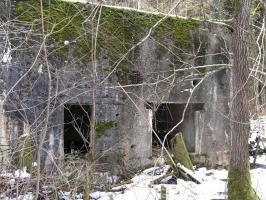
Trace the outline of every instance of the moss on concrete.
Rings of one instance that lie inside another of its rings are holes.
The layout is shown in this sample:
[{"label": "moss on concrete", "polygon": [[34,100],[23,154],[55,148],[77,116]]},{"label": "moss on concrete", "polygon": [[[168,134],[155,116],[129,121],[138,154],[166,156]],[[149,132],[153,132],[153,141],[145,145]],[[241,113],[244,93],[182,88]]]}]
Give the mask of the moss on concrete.
[{"label": "moss on concrete", "polygon": [[193,168],[192,163],[189,156],[186,146],[183,139],[182,133],[177,133],[173,139],[171,141],[172,149],[174,156],[175,161],[180,163],[186,167],[187,168],[192,170]]},{"label": "moss on concrete", "polygon": [[229,179],[228,184],[228,200],[259,200],[252,187],[251,179],[250,174],[250,167],[249,162],[247,162],[242,166],[231,166],[229,170],[228,179]]},{"label": "moss on concrete", "polygon": [[[91,39],[83,28],[83,24],[86,19],[89,10],[84,6],[80,4],[69,3],[57,0],[50,0],[52,1],[44,0],[43,3],[44,28],[47,35],[47,45],[49,49],[49,55],[58,56],[62,58],[67,59],[69,55],[69,47],[73,48],[74,50],[71,56],[78,58],[84,61],[90,60],[91,52]],[[37,32],[41,33],[41,9],[40,2],[35,0],[23,1],[25,0],[20,0],[17,4],[14,14],[17,20],[27,23],[31,24],[35,33]],[[71,45],[65,45],[63,41],[69,41]]]},{"label": "moss on concrete", "polygon": [[197,167],[201,166],[199,167],[203,166],[206,167],[210,167],[209,158],[209,156],[207,154],[203,153],[189,153],[190,161],[191,159],[192,164],[197,166]]},{"label": "moss on concrete", "polygon": [[32,139],[33,138],[29,135],[21,138],[18,146],[19,146],[18,150],[18,154],[17,158],[18,160],[18,164],[19,168],[27,167],[28,170],[31,170],[32,166],[33,158]]},{"label": "moss on concrete", "polygon": [[100,121],[96,123],[96,129],[95,127],[96,133],[96,138],[100,138],[105,135],[106,131],[109,129],[116,127],[116,123],[113,121]]},{"label": "moss on concrete", "polygon": [[[56,55],[67,59],[69,55],[69,47],[74,49],[72,56],[86,62],[91,60],[91,34],[92,23],[95,29],[98,17],[96,13],[94,22],[88,16],[92,15],[93,6],[89,4],[72,3],[55,0],[50,1],[46,0],[43,8],[44,12],[45,30],[48,35],[48,43],[50,55]],[[147,35],[148,31],[156,22],[165,16],[158,14],[152,14],[140,12],[133,10],[112,8],[108,7],[103,7],[101,12],[98,36],[98,45],[97,52],[102,48],[108,50],[108,55],[111,61],[115,62],[143,37]],[[173,17],[166,17],[154,30],[151,35],[156,39],[160,39],[161,43],[170,39],[176,46],[176,52],[179,49],[190,49],[192,45],[190,35],[190,31],[198,27],[200,22],[190,19],[186,20]],[[33,24],[35,31],[40,30],[41,24],[40,5],[39,1],[33,0],[26,1],[20,0],[16,6],[15,15],[18,20]],[[122,71],[128,71],[133,67],[131,62],[128,62],[126,58],[120,65]],[[71,45],[64,45],[65,40],[69,41]]]},{"label": "moss on concrete", "polygon": [[[110,56],[116,60],[130,48],[139,41],[142,37],[146,36],[150,28],[165,16],[163,15],[154,14],[150,14],[129,10],[117,9],[106,7],[104,7],[102,11],[101,21],[103,24],[100,28],[100,33],[107,33],[109,37],[99,37],[100,44],[104,47],[109,47],[106,49],[114,49],[111,51],[109,51]],[[189,32],[200,25],[197,21],[191,19],[187,20],[171,17],[167,17],[155,28],[151,35],[156,38],[162,40],[166,38],[168,39],[170,38],[176,45],[176,47],[183,48],[187,48],[191,47],[191,40]]]}]

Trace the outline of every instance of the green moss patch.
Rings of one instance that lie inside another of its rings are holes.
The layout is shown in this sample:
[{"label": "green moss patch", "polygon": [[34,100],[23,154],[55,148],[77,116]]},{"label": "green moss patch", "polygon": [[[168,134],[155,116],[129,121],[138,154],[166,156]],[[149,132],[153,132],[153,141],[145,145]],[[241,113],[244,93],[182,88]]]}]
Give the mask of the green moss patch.
[{"label": "green moss patch", "polygon": [[189,153],[190,161],[191,159],[192,164],[197,166],[198,167],[209,167],[210,165],[209,160],[209,156],[207,154],[201,153]]},{"label": "green moss patch", "polygon": [[229,177],[228,186],[228,200],[258,200],[258,198],[255,193],[252,187],[250,173],[250,168],[248,160],[244,165],[240,166],[235,165],[230,167],[229,172],[228,179]]},{"label": "green moss patch", "polygon": [[105,132],[110,129],[113,128],[115,128],[117,126],[115,122],[113,121],[101,121],[96,123],[96,129],[95,127],[96,133],[96,138],[101,138],[104,134],[105,136]]},{"label": "green moss patch", "polygon": [[[73,3],[56,0],[44,0],[43,4],[45,32],[48,34],[47,39],[50,55],[58,56],[65,59],[69,56],[70,48],[74,49],[70,55],[81,60],[79,61],[87,62],[91,60],[92,34],[95,36],[95,32],[99,16],[100,18],[97,37],[97,52],[99,53],[102,48],[107,50],[109,58],[115,63],[123,55],[134,45],[138,43],[148,32],[151,27],[164,17],[164,15],[144,13],[133,10],[113,8],[108,7],[96,8],[89,4]],[[187,20],[173,17],[167,17],[152,31],[151,36],[161,42],[167,44],[169,38],[178,49],[189,49],[192,45],[192,41],[189,32],[199,26],[199,22],[191,19]],[[14,13],[16,18],[21,21],[27,23],[32,23],[34,32],[40,32],[41,28],[41,9],[39,1],[33,0],[23,1],[25,0],[19,0]],[[133,67],[131,62],[126,58],[121,64],[121,69],[125,71],[129,70]],[[63,45],[66,40],[71,43],[68,45]]]},{"label": "green moss patch", "polygon": [[18,146],[18,150],[17,157],[18,167],[22,169],[23,167],[27,167],[28,170],[31,170],[32,166],[33,158],[32,139],[32,137],[30,136],[26,136],[21,138],[20,139]]},{"label": "green moss patch", "polygon": [[171,141],[172,149],[174,156],[175,161],[180,163],[186,167],[187,168],[192,170],[193,168],[192,163],[189,156],[186,146],[183,139],[182,133],[178,133]]},{"label": "green moss patch", "polygon": [[[109,49],[110,57],[116,60],[122,56],[125,53],[142,38],[147,35],[149,30],[160,20],[165,16],[163,15],[154,14],[150,14],[129,10],[117,9],[106,7],[104,7],[102,11],[100,31],[100,35],[99,40],[101,45],[105,48]],[[166,17],[160,24],[153,29],[151,36],[154,37],[162,42],[166,39],[168,40],[171,39],[177,47],[182,48],[187,48],[191,47],[190,31],[199,26],[198,22],[194,20],[188,20],[180,19],[172,17]]]},{"label": "green moss patch", "polygon": [[[82,4],[76,4],[53,0],[50,1],[46,0],[43,3],[43,13],[45,33],[47,34],[47,45],[49,49],[49,54],[55,56],[59,56],[65,59],[69,56],[69,46],[72,46],[74,50],[72,56],[83,60],[84,61],[88,61],[90,56],[91,42],[91,38],[87,36],[86,30],[82,28],[84,22],[86,18],[88,11]],[[14,13],[17,20],[19,20],[23,22],[32,24],[34,34],[35,33],[41,33],[42,18],[41,17],[41,6],[39,1],[33,0],[25,1],[19,0]],[[69,41],[70,45],[65,45],[63,41]]]}]

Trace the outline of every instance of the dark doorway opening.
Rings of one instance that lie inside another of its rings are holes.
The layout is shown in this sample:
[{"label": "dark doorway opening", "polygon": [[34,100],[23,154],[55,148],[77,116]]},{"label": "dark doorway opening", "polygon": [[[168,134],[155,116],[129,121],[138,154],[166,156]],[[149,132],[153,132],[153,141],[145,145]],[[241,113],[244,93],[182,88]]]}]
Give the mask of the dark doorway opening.
[{"label": "dark doorway opening", "polygon": [[89,150],[89,145],[90,139],[89,135],[90,131],[90,119],[91,107],[90,105],[70,104],[66,104],[64,107],[64,152],[67,154],[71,153],[82,154],[87,153]]},{"label": "dark doorway opening", "polygon": [[[158,136],[162,142],[167,132],[172,131],[168,135],[165,144],[166,147],[170,147],[170,140],[174,137],[177,132],[182,132],[188,150],[192,152],[195,151],[195,112],[199,110],[204,110],[204,103],[192,103],[188,104],[187,108],[185,113],[183,122],[178,126],[174,128],[182,119],[182,116],[186,106],[186,104],[172,103],[164,103],[157,106],[153,104],[148,104],[153,110],[153,123],[152,121],[153,129],[153,135],[152,140],[153,146],[160,146],[161,144],[158,138]],[[157,135],[156,137],[155,132]]]}]

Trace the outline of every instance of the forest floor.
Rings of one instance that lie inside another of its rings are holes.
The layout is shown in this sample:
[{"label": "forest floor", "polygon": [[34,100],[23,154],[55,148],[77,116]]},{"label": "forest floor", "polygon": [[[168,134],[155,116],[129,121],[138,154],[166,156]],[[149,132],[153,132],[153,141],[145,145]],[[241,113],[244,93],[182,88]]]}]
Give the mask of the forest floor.
[{"label": "forest floor", "polygon": [[[208,169],[204,167],[196,169],[192,174],[202,183],[198,184],[191,181],[186,181],[182,179],[178,179],[173,182],[170,175],[169,176],[165,176],[169,170],[170,166],[166,165],[149,168],[137,174],[131,179],[130,183],[111,188],[109,192],[95,192],[91,194],[92,200],[171,200],[223,200],[227,198],[227,188],[226,190],[228,170],[224,169]],[[254,189],[261,200],[266,200],[266,155],[262,155],[257,158],[256,166],[250,170],[252,179],[252,184]],[[5,178],[5,180],[10,182],[10,184],[16,185],[15,181],[21,179],[30,179],[30,175],[25,171],[20,171],[18,170],[13,173],[0,173],[0,178]],[[32,192],[25,193],[27,194],[10,197],[9,195],[5,195],[4,193],[0,194],[0,200],[33,200],[34,196]],[[82,194],[78,194],[74,199],[70,191],[59,191],[58,196],[60,200],[72,200],[70,199],[82,200]],[[165,177],[156,184],[153,182],[162,177]],[[249,161],[253,162],[253,156]]]},{"label": "forest floor", "polygon": [[[161,181],[161,184],[153,184],[154,180],[165,175],[169,167],[166,165],[162,167],[149,168],[145,170],[141,173],[132,178],[132,183],[117,187],[112,189],[120,190],[118,189],[125,188],[120,192],[97,192],[93,193],[92,198],[100,200],[157,200],[162,199],[162,187],[165,187],[166,193],[166,199],[177,200],[222,200],[227,198],[227,187],[226,189],[228,171],[225,169],[210,169],[202,168],[196,169],[194,173],[196,177],[200,178],[201,184],[197,184],[193,182],[189,181],[185,181],[181,179],[177,179],[176,183],[166,184],[170,178],[166,178]],[[254,189],[260,198],[260,200],[266,200],[266,156],[265,155],[258,157],[256,167],[251,170],[252,184]],[[253,158],[250,159],[253,161]]]},{"label": "forest floor", "polygon": [[[191,173],[200,183],[200,184],[190,181],[186,181],[182,179],[173,179],[170,173],[168,176],[170,166],[162,163],[160,167],[152,167],[135,174],[131,180],[127,180],[127,184],[123,184],[117,187],[110,187],[107,192],[97,191],[91,194],[91,200],[223,200],[227,199],[227,180],[228,170],[223,168],[217,169],[197,168]],[[0,200],[34,200],[34,192],[29,190],[23,186],[19,186],[18,182],[22,181],[25,186],[33,188],[30,184],[32,180],[31,174],[27,173],[25,168],[24,170],[17,170],[11,173],[0,172],[0,188],[5,185],[3,192],[0,192]],[[264,151],[264,154],[257,157],[256,164],[250,171],[252,180],[252,185],[260,200],[266,200],[266,156]],[[58,200],[82,200],[82,194],[76,192],[64,190],[61,188],[57,188],[55,192]],[[255,141],[261,129],[261,124],[266,125],[266,118],[262,118],[260,123],[251,123],[252,127],[250,142],[250,144]],[[43,200],[54,200],[54,197],[44,197]],[[119,177],[106,177],[113,180]],[[250,157],[250,162],[253,163],[253,157]],[[263,145],[260,144],[262,148],[266,150]],[[41,192],[45,195],[46,190]],[[265,134],[260,136],[266,138]]]}]

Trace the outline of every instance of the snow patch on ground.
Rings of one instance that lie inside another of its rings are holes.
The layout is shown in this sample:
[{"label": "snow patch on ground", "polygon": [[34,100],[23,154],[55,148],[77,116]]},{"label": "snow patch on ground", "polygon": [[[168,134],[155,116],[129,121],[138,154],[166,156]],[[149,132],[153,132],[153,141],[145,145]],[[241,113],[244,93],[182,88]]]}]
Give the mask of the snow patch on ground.
[{"label": "snow patch on ground", "polygon": [[[260,198],[260,200],[266,200],[266,189],[265,191],[266,185],[266,157],[264,154],[263,156],[259,156],[256,161],[256,163],[258,167],[254,169],[251,170],[252,184],[254,189],[257,193]],[[251,158],[251,162],[253,162],[253,158]]]},{"label": "snow patch on ground", "polygon": [[19,169],[17,170],[13,173],[8,173],[4,172],[0,174],[0,177],[4,178],[17,179],[28,179],[32,176],[26,171],[26,167],[25,167],[21,170]]},{"label": "snow patch on ground", "polygon": [[[93,199],[102,200],[157,200],[161,199],[161,188],[163,185],[166,189],[166,199],[177,200],[202,200],[223,199],[227,199],[227,187],[226,189],[228,172],[225,168],[220,170],[214,169],[200,168],[195,170],[194,174],[201,182],[201,184],[197,184],[193,182],[180,179],[178,179],[176,184],[165,184],[169,178],[165,178],[163,184],[153,184],[153,181],[165,175],[170,167],[166,165],[162,167],[153,167],[145,170],[139,174],[137,174],[131,179],[131,183],[112,188],[113,192],[95,192],[91,195]],[[251,169],[251,174],[253,187],[257,193],[261,200],[266,200],[266,155],[257,157],[257,166],[255,169]],[[18,170],[13,173],[1,173],[0,178],[5,178],[14,184],[17,179],[28,179],[31,177],[29,173],[27,173],[25,168],[22,170]],[[0,200],[31,200],[35,197],[30,191],[23,196],[21,195],[17,198],[11,198],[0,194]],[[61,200],[71,200],[71,193],[67,191],[60,191],[59,196]],[[77,194],[75,199],[82,200],[82,194]],[[253,157],[251,157],[249,161],[253,162]]]},{"label": "snow patch on ground", "polygon": [[24,195],[19,195],[18,198],[11,198],[3,196],[0,195],[0,200],[33,200],[34,199],[34,195],[30,192]]},{"label": "snow patch on ground", "polygon": [[260,116],[259,118],[250,120],[251,134],[249,140],[250,141],[255,141],[257,136],[259,136],[263,138],[266,138],[266,116]]},{"label": "snow patch on ground", "polygon": [[156,179],[161,177],[165,175],[169,168],[169,166],[165,166],[161,168],[156,167],[150,168],[145,170],[140,174],[131,179],[132,183],[117,187],[116,187],[112,189],[117,190],[121,189],[123,191],[121,192],[96,192],[92,194],[92,197],[96,199],[103,200],[108,200],[112,199],[117,200],[145,199],[147,200],[160,199],[160,190],[161,186],[159,185],[153,185],[152,182]]},{"label": "snow patch on ground", "polygon": [[[166,166],[162,168],[151,168],[144,171],[140,174],[131,179],[132,183],[117,187],[112,189],[119,189],[124,188],[124,190],[120,192],[96,192],[92,194],[92,197],[99,200],[144,200],[157,200],[161,199],[161,186],[164,186],[166,189],[166,199],[177,200],[202,200],[223,199],[227,199],[227,180],[228,172],[226,169],[216,170],[214,169],[208,170],[205,168],[201,168],[197,169],[194,173],[202,182],[201,184],[197,184],[193,182],[187,181],[180,179],[177,180],[177,184],[162,184],[154,185],[152,182],[156,179],[166,174],[169,167],[170,166]],[[257,193],[261,200],[266,200],[266,155],[257,158],[258,167],[254,169],[251,169],[251,174],[253,187]],[[251,156],[251,163],[253,158]],[[160,174],[158,172],[161,170]]]},{"label": "snow patch on ground", "polygon": [[[109,199],[118,200],[143,200],[141,199],[150,200],[157,200],[161,199],[161,186],[164,186],[166,189],[166,199],[177,200],[200,200],[217,199],[221,199],[226,198],[226,186],[227,170],[208,170],[205,168],[201,168],[195,171],[195,175],[201,179],[202,183],[198,184],[180,179],[177,180],[177,184],[162,184],[154,185],[152,182],[156,179],[166,174],[166,173],[170,166],[166,166],[162,168],[151,168],[144,171],[140,174],[131,179],[134,183],[127,184],[114,189],[119,189],[123,188],[126,189],[122,192],[96,192],[92,194],[93,198],[101,200],[111,200]],[[156,173],[161,170],[160,174]],[[157,172],[153,171],[157,169]]]}]

